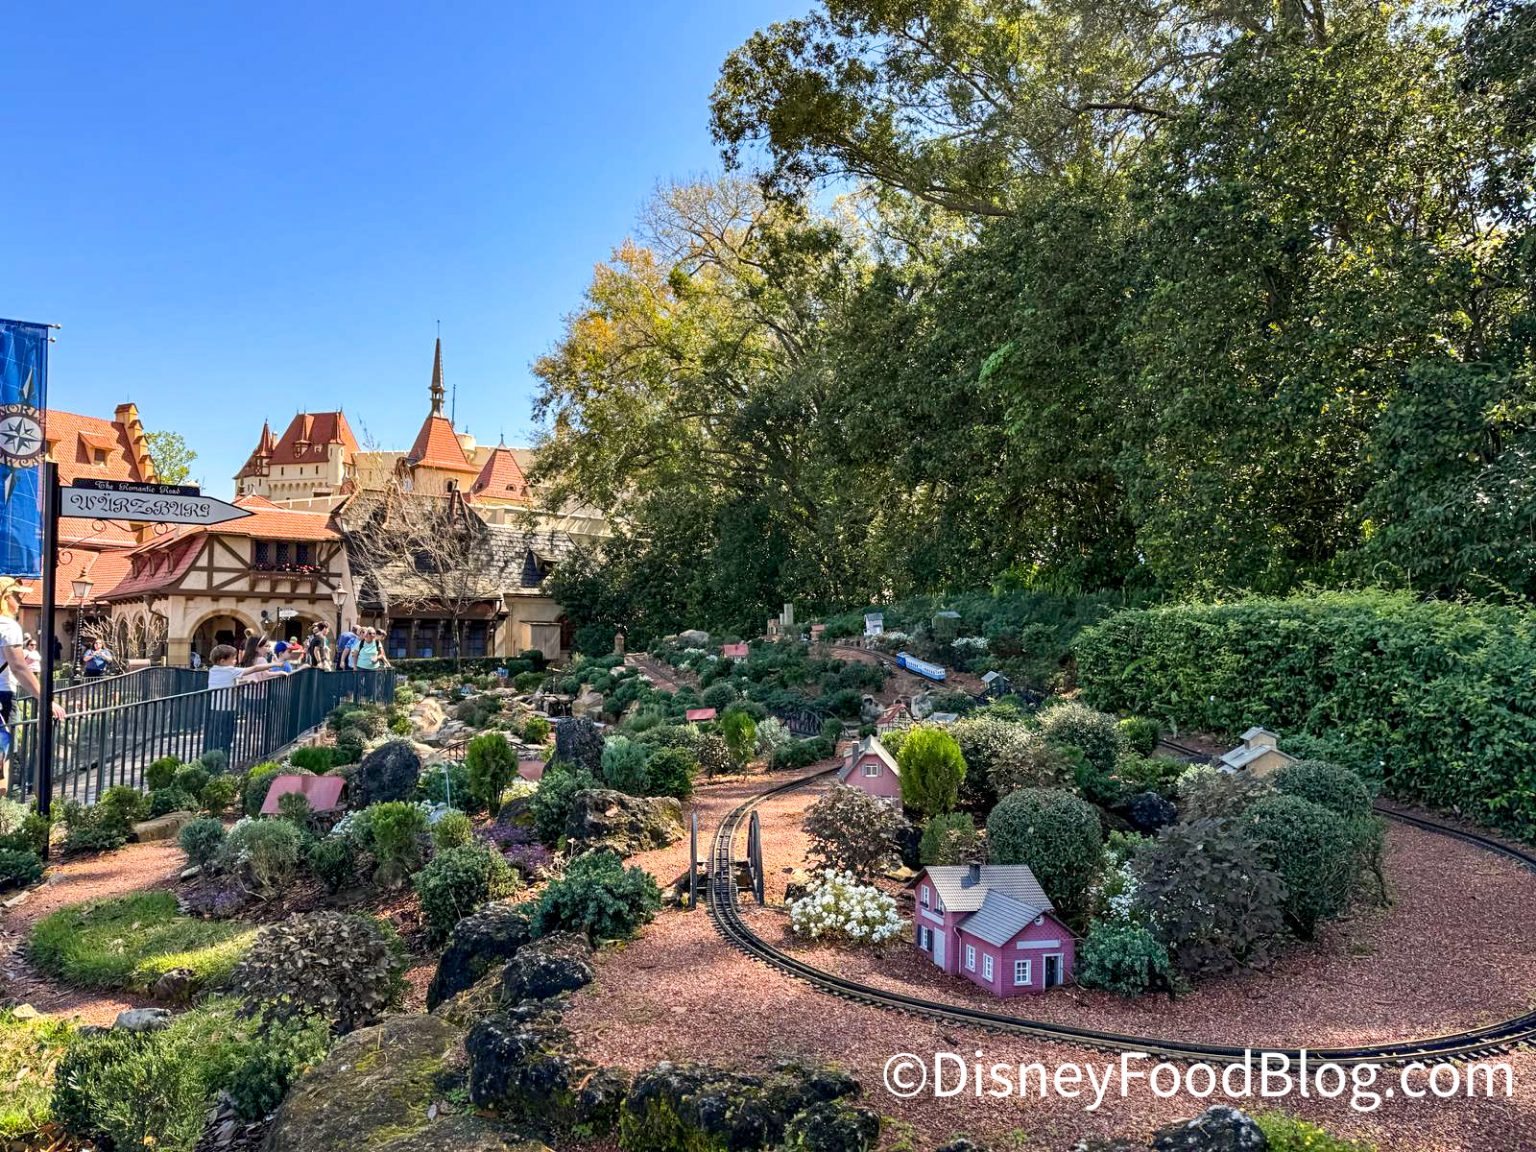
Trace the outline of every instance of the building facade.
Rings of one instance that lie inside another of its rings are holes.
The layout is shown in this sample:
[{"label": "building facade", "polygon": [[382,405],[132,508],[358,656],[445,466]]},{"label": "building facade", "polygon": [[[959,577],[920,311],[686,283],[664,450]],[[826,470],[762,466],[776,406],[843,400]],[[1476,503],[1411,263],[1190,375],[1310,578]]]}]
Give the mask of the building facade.
[{"label": "building facade", "polygon": [[1053,907],[1027,865],[970,865],[926,867],[915,880],[916,904],[914,943],[943,973],[962,976],[996,996],[1006,997],[1043,991],[1071,980],[1075,964],[1075,937],[1054,913]]}]

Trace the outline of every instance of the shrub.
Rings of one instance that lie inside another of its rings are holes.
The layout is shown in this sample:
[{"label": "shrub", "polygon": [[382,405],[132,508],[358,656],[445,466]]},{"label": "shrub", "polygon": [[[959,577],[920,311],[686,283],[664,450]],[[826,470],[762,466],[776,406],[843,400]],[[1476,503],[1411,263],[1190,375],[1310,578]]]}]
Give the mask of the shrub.
[{"label": "shrub", "polygon": [[838,940],[862,944],[884,943],[902,933],[903,921],[897,912],[895,899],[872,886],[860,885],[852,873],[828,869],[820,874],[804,896],[789,905],[791,930],[796,934],[809,939]]},{"label": "shrub", "polygon": [[192,864],[205,868],[220,856],[226,836],[222,821],[216,818],[207,817],[195,820],[183,826],[178,835],[178,843]]},{"label": "shrub", "polygon": [[1196,766],[1185,771],[1175,782],[1175,791],[1181,819],[1188,821],[1237,817],[1258,799],[1271,791],[1267,782],[1243,772],[1225,773],[1208,766]]},{"label": "shrub", "polygon": [[150,803],[147,797],[137,789],[129,786],[120,785],[107,788],[100,796],[95,806],[105,818],[112,820],[125,830],[129,830],[133,823],[144,820],[149,814]]},{"label": "shrub", "polygon": [[1161,734],[1161,727],[1156,720],[1141,716],[1133,716],[1120,720],[1119,725],[1125,746],[1129,751],[1145,757],[1150,757],[1154,753]]},{"label": "shrub", "polygon": [[589,773],[560,761],[554,761],[547,765],[536,792],[529,801],[529,810],[536,832],[543,843],[555,846],[563,835],[572,801],[577,792],[598,787],[598,782]]},{"label": "shrub", "polygon": [[172,812],[197,810],[201,804],[195,796],[173,786],[152,792],[148,798],[148,816],[152,818],[166,815]]},{"label": "shrub", "polygon": [[739,694],[733,685],[726,683],[720,683],[710,687],[703,692],[701,699],[703,706],[723,711],[736,702]]},{"label": "shrub", "polygon": [[286,793],[278,798],[277,813],[278,818],[287,821],[303,833],[310,830],[313,817],[312,809],[307,796],[301,793]]},{"label": "shrub", "polygon": [[1101,772],[1112,773],[1121,754],[1125,749],[1124,736],[1115,717],[1095,710],[1078,701],[1061,701],[1041,711],[1039,719],[1040,729],[1045,738],[1058,745],[1068,745],[1078,748],[1092,765]]},{"label": "shrub", "polygon": [[770,754],[780,747],[790,742],[793,738],[786,725],[776,717],[769,716],[756,725],[757,751]]},{"label": "shrub", "polygon": [[1113,920],[1099,920],[1092,925],[1078,952],[1078,980],[1084,987],[1097,987],[1129,997],[1152,991],[1173,991],[1175,985],[1173,969],[1167,950],[1148,928],[1140,924]]},{"label": "shrub", "polygon": [[247,775],[243,791],[242,805],[245,815],[249,817],[259,816],[271,784],[272,780],[283,772],[281,766],[270,762],[256,765]]},{"label": "shrub", "polygon": [[389,801],[372,805],[365,810],[366,845],[375,859],[374,882],[386,887],[398,886],[422,867],[424,844],[428,828],[426,814],[420,805],[406,801]]},{"label": "shrub", "polygon": [[189,968],[200,985],[211,987],[219,985],[236,963],[253,933],[238,923],[197,919],[181,915],[174,893],[158,890],[112,899],[67,906],[41,919],[34,927],[28,946],[30,958],[41,970],[69,984],[84,988],[145,991],[157,978],[173,968]]},{"label": "shrub", "polygon": [[948,813],[934,816],[925,824],[919,846],[919,858],[922,865],[957,865],[981,860],[981,842],[972,816],[967,813]]},{"label": "shrub", "polygon": [[465,759],[471,795],[479,807],[494,809],[499,806],[502,794],[516,773],[517,763],[516,753],[501,732],[486,732],[471,739],[468,744]]},{"label": "shrub", "polygon": [[227,775],[219,775],[211,778],[202,790],[199,798],[204,809],[213,815],[220,815],[229,809],[239,792],[239,781],[234,777]]},{"label": "shrub", "polygon": [[118,810],[101,804],[88,808],[73,801],[66,801],[63,810],[63,821],[66,831],[63,847],[68,852],[75,853],[105,851],[121,847],[126,841],[131,827]]},{"label": "shrub", "polygon": [[525,722],[522,731],[523,741],[533,744],[540,744],[548,738],[552,729],[551,724],[547,717],[539,714],[529,715]]},{"label": "shrub", "polygon": [[701,770],[707,777],[728,773],[736,767],[725,738],[719,732],[704,732],[699,734],[693,749]]},{"label": "shrub", "polygon": [[528,671],[517,674],[513,679],[513,684],[516,690],[521,693],[528,693],[535,692],[543,683],[545,679],[544,673],[535,671]]},{"label": "shrub", "polygon": [[1079,916],[1086,908],[1088,891],[1102,863],[1101,826],[1094,808],[1068,791],[1044,789],[1021,789],[1002,799],[987,818],[988,848],[992,864],[1027,864],[1054,905],[1069,918]]},{"label": "shrub", "polygon": [[652,754],[646,764],[646,772],[648,779],[648,795],[669,796],[685,801],[692,795],[694,779],[698,773],[699,765],[693,754],[682,748],[662,748]]},{"label": "shrub", "polygon": [[1234,820],[1206,818],[1163,827],[1156,838],[1140,847],[1131,861],[1137,882],[1136,903],[1180,972],[1191,977],[1230,970],[1263,957],[1283,925],[1284,887],[1278,876],[1268,869]]},{"label": "shrub", "polygon": [[25,887],[42,878],[44,865],[38,855],[29,848],[23,849],[6,849],[0,849],[0,891],[16,887]]},{"label": "shrub", "polygon": [[966,764],[955,738],[941,729],[924,727],[911,730],[902,745],[898,758],[903,805],[926,817],[952,810],[958,801],[959,789],[966,772]]},{"label": "shrub", "polygon": [[723,715],[719,722],[719,732],[724,741],[733,766],[740,767],[746,764],[756,748],[756,725],[750,716],[740,709],[732,708]]},{"label": "shrub", "polygon": [[430,827],[434,848],[439,852],[469,843],[473,835],[472,823],[466,813],[454,810],[445,813]]},{"label": "shrub", "polygon": [[1347,906],[1357,869],[1358,852],[1346,821],[1332,810],[1297,796],[1275,794],[1256,801],[1242,817],[1245,826],[1251,830],[1261,859],[1282,881],[1285,888],[1284,909],[1288,923],[1303,940],[1313,938],[1318,922],[1338,916]]},{"label": "shrub", "polygon": [[454,718],[476,729],[486,729],[502,712],[502,698],[483,694],[469,697],[458,704],[454,711]]},{"label": "shrub", "polygon": [[334,893],[340,891],[353,882],[356,874],[356,850],[346,837],[327,836],[316,841],[311,845],[306,855],[306,863],[309,869],[324,885],[328,891]]},{"label": "shrub", "polygon": [[1130,794],[1151,791],[1172,799],[1177,796],[1178,781],[1189,767],[1181,761],[1164,757],[1148,757],[1134,751],[1127,751],[1120,759],[1116,766],[1115,777],[1120,783],[1123,794]]},{"label": "shrub", "polygon": [[445,940],[456,924],[491,901],[510,895],[517,887],[517,877],[503,857],[478,840],[441,851],[413,878],[430,938],[435,943]]},{"label": "shrub", "polygon": [[410,717],[403,713],[393,713],[388,719],[388,730],[393,736],[409,737],[414,729]]},{"label": "shrub", "polygon": [[804,821],[804,828],[811,841],[811,853],[827,868],[850,873],[858,879],[870,879],[895,862],[899,856],[899,839],[910,826],[893,804],[847,785],[837,784],[808,808]]},{"label": "shrub", "polygon": [[1267,1152],[1379,1152],[1376,1146],[1364,1141],[1349,1140],[1332,1135],[1317,1125],[1277,1112],[1267,1112],[1256,1115],[1254,1119],[1267,1141]]},{"label": "shrub", "polygon": [[229,980],[231,989],[243,996],[260,1015],[269,1020],[285,1020],[304,1013],[319,1015],[343,1033],[372,1023],[398,1002],[403,991],[401,956],[389,935],[373,918],[327,911],[296,915],[262,929]]},{"label": "shrub", "polygon": [[236,823],[226,836],[222,858],[223,866],[246,876],[258,894],[269,897],[291,884],[296,877],[303,845],[302,833],[292,823],[281,819],[253,819],[246,817]]},{"label": "shrub", "polygon": [[221,749],[208,749],[199,757],[197,762],[212,776],[217,776],[227,772],[229,765],[229,757],[227,752]]},{"label": "shrub", "polygon": [[0,1009],[0,1083],[6,1086],[5,1094],[0,1094],[0,1140],[15,1149],[34,1148],[38,1145],[29,1139],[46,1129],[52,1118],[50,1105],[54,1067],[77,1038],[74,1025],[62,1019],[46,1016],[18,1019],[8,1010]]},{"label": "shrub", "polygon": [[193,763],[184,767],[175,775],[172,787],[194,798],[198,797],[211,778],[209,771],[199,763]]},{"label": "shrub", "polygon": [[31,851],[35,854],[41,855],[49,843],[50,821],[26,805],[0,796],[0,847],[16,851]]},{"label": "shrub", "polygon": [[315,745],[296,748],[289,756],[289,764],[315,774],[326,774],[333,766],[334,760],[332,748]]},{"label": "shrub", "polygon": [[638,867],[625,868],[617,856],[605,851],[595,851],[572,860],[561,877],[550,882],[541,894],[534,915],[534,925],[540,936],[563,930],[582,933],[595,943],[603,940],[628,938],[654,917],[660,906],[660,891],[649,873]]},{"label": "shrub", "polygon": [[613,736],[606,742],[601,761],[602,777],[609,787],[637,796],[650,795],[650,780],[648,770],[648,752],[645,746],[622,736]]},{"label": "shrub", "polygon": [[461,761],[445,764],[436,764],[424,770],[419,780],[419,787],[422,795],[435,804],[446,804],[467,812],[479,811],[470,786],[468,766]]},{"label": "shrub", "polygon": [[1309,760],[1287,765],[1274,775],[1271,782],[1278,792],[1308,800],[1330,810],[1348,822],[1370,818],[1372,802],[1371,791],[1364,781],[1352,770],[1327,761]]},{"label": "shrub", "polygon": [[335,743],[331,750],[332,767],[360,762],[363,756],[367,738],[360,728],[348,726],[337,733]]},{"label": "shrub", "polygon": [[154,791],[171,787],[182,764],[178,758],[173,756],[159,757],[150,763],[144,771],[144,787],[150,791]]}]

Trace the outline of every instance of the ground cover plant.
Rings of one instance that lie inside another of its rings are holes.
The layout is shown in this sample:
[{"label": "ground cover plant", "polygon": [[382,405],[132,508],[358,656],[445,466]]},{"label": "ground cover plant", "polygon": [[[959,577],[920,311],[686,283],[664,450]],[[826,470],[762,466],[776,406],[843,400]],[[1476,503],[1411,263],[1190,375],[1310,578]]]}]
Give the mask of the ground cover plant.
[{"label": "ground cover plant", "polygon": [[52,1072],[74,1038],[75,1029],[69,1022],[54,1018],[18,1019],[10,1010],[0,1010],[0,1086],[0,1140],[19,1140],[36,1132],[51,1120]]}]

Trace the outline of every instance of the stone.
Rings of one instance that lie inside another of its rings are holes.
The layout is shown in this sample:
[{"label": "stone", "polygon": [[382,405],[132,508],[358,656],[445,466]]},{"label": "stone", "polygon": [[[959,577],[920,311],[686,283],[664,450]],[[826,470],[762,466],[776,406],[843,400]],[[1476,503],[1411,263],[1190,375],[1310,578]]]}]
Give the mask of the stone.
[{"label": "stone", "polygon": [[463,1031],[442,1019],[431,1015],[410,1014],[391,1017],[342,1037],[323,1061],[307,1070],[292,1086],[276,1113],[263,1152],[377,1152],[386,1147],[396,1152],[414,1148],[431,1148],[430,1135],[432,1105],[441,1098],[444,1064],[461,1042]]},{"label": "stone", "polygon": [[448,1113],[440,1115],[419,1130],[377,1146],[377,1152],[550,1152],[547,1146],[536,1141],[524,1141],[494,1122],[475,1116]]},{"label": "stone", "polygon": [[677,636],[677,642],[681,647],[706,648],[710,645],[710,634],[706,631],[695,629],[691,629],[680,632]]},{"label": "stone", "polygon": [[596,975],[590,960],[592,950],[585,938],[571,933],[557,933],[537,940],[523,948],[504,966],[501,985],[503,1002],[510,1005],[528,1001],[546,1000],[566,992],[574,991],[591,983]]},{"label": "stone", "polygon": [[598,1069],[576,1051],[573,1038],[561,1023],[559,1013],[539,1004],[528,1004],[515,1011],[496,1013],[475,1023],[464,1043],[470,1064],[469,1099],[477,1108],[491,1109],[503,1118],[566,1129],[576,1121],[580,1090]]},{"label": "stone", "polygon": [[425,697],[414,704],[409,712],[415,734],[424,735],[436,732],[445,721],[446,715],[440,702],[432,697]]},{"label": "stone", "polygon": [[175,811],[156,818],[133,824],[131,838],[138,842],[148,842],[161,841],[175,838],[183,826],[199,817],[196,813],[185,811]]},{"label": "stone", "polygon": [[159,1001],[171,1003],[184,1003],[189,1001],[201,986],[201,982],[192,969],[180,967],[168,970],[155,980],[149,990],[152,998]]},{"label": "stone", "polygon": [[179,881],[186,882],[197,878],[202,875],[203,870],[200,865],[191,865],[181,871],[178,875]]},{"label": "stone", "polygon": [[603,694],[589,688],[581,693],[571,704],[571,714],[575,717],[596,720],[601,718],[605,705],[605,698]]},{"label": "stone", "polygon": [[36,1008],[28,1003],[24,1003],[17,1006],[11,1010],[12,1018],[19,1021],[38,1019],[41,1015]]},{"label": "stone", "polygon": [[815,878],[812,873],[804,869],[795,868],[791,871],[786,882],[784,897],[786,904],[808,895],[812,884]]},{"label": "stone", "polygon": [[589,1076],[578,1092],[575,1106],[577,1123],[583,1130],[598,1138],[605,1137],[616,1131],[623,1102],[630,1088],[630,1076],[624,1070],[616,1068],[600,1068]]},{"label": "stone", "polygon": [[959,1137],[948,1142],[936,1149],[935,1152],[988,1152],[987,1147],[964,1137]]},{"label": "stone", "polygon": [[1255,1121],[1245,1113],[1229,1106],[1219,1105],[1210,1108],[1192,1120],[1158,1129],[1154,1134],[1151,1145],[1152,1152],[1265,1152],[1268,1146],[1266,1137]]},{"label": "stone", "polygon": [[1072,1146],[1070,1152],[1146,1152],[1146,1145],[1120,1138],[1106,1140],[1084,1138]]},{"label": "stone", "polygon": [[17,907],[26,901],[30,894],[29,890],[22,890],[0,901],[0,906],[8,910]]},{"label": "stone", "polygon": [[872,1152],[878,1141],[881,1125],[879,1115],[866,1108],[851,1106],[842,1100],[817,1103],[793,1117],[786,1128],[784,1148],[796,1152]]},{"label": "stone", "polygon": [[1176,806],[1156,792],[1148,791],[1131,796],[1124,804],[1123,812],[1127,821],[1134,830],[1143,835],[1153,835],[1161,828],[1174,822],[1178,816]]},{"label": "stone", "polygon": [[507,902],[497,902],[457,922],[453,929],[427,992],[427,1005],[430,1010],[478,984],[496,965],[506,963],[534,939],[527,910]]},{"label": "stone", "polygon": [[567,817],[566,834],[570,843],[570,852],[573,856],[598,847],[608,848],[623,856],[669,846],[684,836],[682,803],[673,797],[637,797],[610,789],[587,789],[574,794]]},{"label": "stone", "polygon": [[431,1011],[455,1026],[467,1030],[480,1020],[503,1010],[501,969],[494,969],[473,986],[438,1003]]},{"label": "stone", "polygon": [[144,1033],[158,1031],[168,1027],[172,1019],[172,1013],[167,1009],[157,1008],[123,1010],[114,1020],[113,1028],[134,1033]]},{"label": "stone", "polygon": [[408,741],[391,740],[376,750],[367,754],[358,766],[351,803],[354,808],[363,808],[375,803],[413,799],[422,767],[422,759]]}]

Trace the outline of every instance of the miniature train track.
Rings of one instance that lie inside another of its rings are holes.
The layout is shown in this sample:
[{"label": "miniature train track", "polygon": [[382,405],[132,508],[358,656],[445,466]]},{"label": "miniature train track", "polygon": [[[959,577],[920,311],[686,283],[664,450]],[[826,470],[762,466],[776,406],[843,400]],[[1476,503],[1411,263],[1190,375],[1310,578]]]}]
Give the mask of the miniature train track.
[{"label": "miniature train track", "polygon": [[[752,958],[825,992],[854,1002],[953,1025],[976,1027],[1001,1034],[1022,1035],[1049,1042],[1072,1043],[1113,1052],[1136,1052],[1174,1061],[1230,1062],[1243,1060],[1248,1050],[1279,1053],[1298,1061],[1303,1050],[1256,1045],[1242,1047],[1117,1033],[1022,1018],[981,1009],[926,1000],[851,980],[808,964],[766,942],[747,925],[737,904],[734,847],[740,828],[754,808],[769,799],[810,784],[830,774],[835,768],[788,781],[747,799],[722,820],[712,849],[709,908],[713,923],[725,941]],[[1349,1047],[1306,1048],[1307,1058],[1314,1062],[1391,1064],[1487,1058],[1536,1041],[1536,1011],[1491,1025],[1437,1036]],[[1479,834],[1377,805],[1383,817],[1476,846],[1536,872],[1536,855]]]}]

